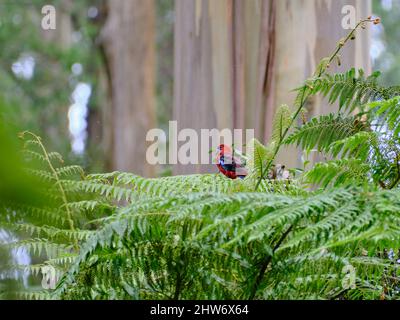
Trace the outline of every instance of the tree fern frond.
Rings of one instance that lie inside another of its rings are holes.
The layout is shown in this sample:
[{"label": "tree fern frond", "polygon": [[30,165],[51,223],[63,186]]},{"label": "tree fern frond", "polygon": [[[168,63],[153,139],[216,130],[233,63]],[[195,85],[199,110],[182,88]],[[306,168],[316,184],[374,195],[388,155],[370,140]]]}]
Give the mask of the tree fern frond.
[{"label": "tree fern frond", "polygon": [[60,183],[65,187],[68,192],[72,192],[79,193],[81,192],[97,194],[110,198],[114,199],[118,201],[123,200],[130,201],[134,199],[135,193],[130,189],[97,182],[87,181],[79,181],[61,180]]},{"label": "tree fern frond", "polygon": [[361,131],[365,131],[367,128],[364,123],[351,116],[345,117],[341,115],[330,114],[328,115],[323,115],[312,119],[289,136],[285,141],[286,144],[295,144],[302,147],[302,149],[309,151],[316,148],[320,151],[327,151],[333,142],[344,139]]},{"label": "tree fern frond", "polygon": [[392,131],[395,136],[399,136],[400,132],[400,96],[397,96],[388,100],[376,101],[368,104],[369,112],[373,114],[377,119],[379,123],[378,130],[386,130],[388,129]]},{"label": "tree fern frond", "polygon": [[77,254],[71,254],[63,253],[65,254],[60,254],[58,257],[54,258],[52,258],[46,261],[47,262],[52,265],[66,265],[68,266],[72,264],[78,256]]},{"label": "tree fern frond", "polygon": [[298,233],[281,247],[280,250],[289,249],[302,245],[304,246],[307,241],[313,241],[315,243],[319,241],[323,241],[332,237],[332,236],[336,230],[340,230],[356,217],[359,212],[359,206],[354,202],[343,202],[331,212],[322,210],[320,213],[322,217],[316,223],[306,227]]},{"label": "tree fern frond", "polygon": [[78,175],[82,177],[84,176],[84,172],[82,167],[75,165],[70,165],[72,166],[61,167],[56,169],[57,174],[61,177],[63,178],[71,176]]},{"label": "tree fern frond", "polygon": [[344,73],[339,73],[333,75],[326,73],[319,77],[309,79],[306,83],[307,87],[311,89],[311,94],[315,95],[319,93],[323,96],[328,98],[330,104],[332,104],[339,100],[339,108],[349,111],[352,111],[370,101],[373,101],[379,99],[387,99],[397,92],[394,88],[388,89],[381,87],[376,83],[380,73],[376,72],[365,78],[363,70],[359,70],[358,77],[354,68]]},{"label": "tree fern frond", "polygon": [[22,248],[33,254],[42,255],[40,254],[45,253],[48,258],[52,258],[56,257],[60,254],[72,250],[71,246],[63,244],[49,242],[47,239],[35,239],[34,238],[27,240],[22,240],[8,244],[7,246],[13,249],[19,250],[19,248]]},{"label": "tree fern frond", "polygon": [[[40,221],[47,222],[45,223],[50,223],[55,226],[64,226],[66,223],[66,216],[61,213],[58,209],[47,208],[41,207],[36,207],[19,203],[7,203],[6,206],[11,207],[13,212],[20,218],[27,218],[31,220]],[[13,221],[15,220],[11,217],[7,217]]]},{"label": "tree fern frond", "polygon": [[34,151],[27,149],[23,149],[21,152],[26,160],[28,161],[33,160],[37,160],[42,162],[43,163],[47,163],[47,161],[45,157],[41,154],[35,151]]},{"label": "tree fern frond", "polygon": [[48,172],[43,170],[31,169],[26,169],[26,172],[31,175],[36,177],[45,182],[55,182],[56,180],[56,179],[52,174]]},{"label": "tree fern frond", "polygon": [[297,196],[303,195],[307,195],[307,193],[304,189],[302,184],[298,180],[294,179],[285,179],[281,180],[273,179],[263,179],[260,184],[259,192],[283,194]]},{"label": "tree fern frond", "polygon": [[[399,87],[384,88],[378,85],[378,72],[366,78],[362,70],[330,75],[325,70],[337,55],[337,51],[333,56],[322,60],[314,76],[298,89],[293,116],[286,104],[277,110],[270,145],[264,146],[255,139],[249,143],[248,176],[244,179],[228,179],[220,174],[200,174],[146,179],[131,173],[117,172],[86,175],[80,166],[63,166],[61,155],[47,152],[39,137],[26,131],[21,138],[32,137],[24,145],[28,175],[35,181],[45,181],[37,187],[38,198],[28,205],[18,204],[18,199],[0,200],[1,223],[0,238],[3,243],[0,249],[14,259],[23,253],[32,256],[32,263],[25,266],[11,258],[0,271],[0,286],[5,273],[11,270],[26,271],[36,285],[45,268],[53,266],[59,279],[55,292],[17,292],[26,298],[93,299],[355,299],[379,298],[382,294],[391,299],[399,298],[397,272],[400,267],[400,158]],[[294,143],[308,151],[316,149],[338,159],[316,164],[298,179],[281,174],[282,180],[275,179],[282,168],[273,163],[283,143]],[[285,140],[291,126],[305,107],[306,100],[316,94],[322,94],[331,104],[338,103],[341,112],[307,120]],[[357,269],[355,288],[345,288],[342,281],[346,276],[343,267],[355,264]],[[351,35],[338,43],[338,51]],[[360,25],[373,20],[361,20]]]},{"label": "tree fern frond", "polygon": [[340,154],[347,157],[354,157],[362,161],[366,161],[369,156],[371,152],[371,148],[374,146],[375,148],[378,147],[378,140],[376,132],[370,132],[362,131],[356,133],[353,135],[337,141],[333,142],[329,147],[332,155],[336,157]]},{"label": "tree fern frond", "polygon": [[40,143],[36,140],[35,140],[29,139],[31,140],[25,140],[24,143],[24,148],[27,149],[32,149],[33,147],[35,148],[40,147]]},{"label": "tree fern frond", "polygon": [[130,186],[135,194],[145,196],[156,196],[180,194],[183,192],[208,192],[225,193],[243,191],[245,187],[240,179],[234,180],[228,179],[220,174],[197,174],[182,176],[175,176],[149,179],[143,178],[139,176],[127,173],[121,173],[115,176],[115,185]]},{"label": "tree fern frond", "polygon": [[321,187],[325,188],[329,186],[334,186],[334,187],[353,184],[360,184],[368,180],[367,174],[370,169],[369,165],[358,159],[342,159],[340,160],[334,160],[323,163],[318,163],[309,171],[305,173],[304,178],[308,183],[320,185]]},{"label": "tree fern frond", "polygon": [[79,211],[86,210],[93,211],[96,209],[100,210],[103,209],[108,209],[112,210],[116,207],[106,202],[99,201],[93,200],[81,200],[83,201],[69,202],[67,205],[69,208],[75,211]]},{"label": "tree fern frond", "polygon": [[73,240],[85,240],[90,237],[93,231],[85,230],[76,230],[60,229],[55,227],[43,225],[44,226],[39,226],[31,224],[25,223],[20,224],[13,224],[13,229],[23,231],[29,233],[33,237],[44,238],[52,240],[62,239]]},{"label": "tree fern frond", "polygon": [[49,155],[48,156],[50,160],[57,160],[58,163],[63,164],[64,162],[64,161],[61,155],[57,152],[51,152],[47,154]]},{"label": "tree fern frond", "polygon": [[271,232],[275,231],[280,226],[281,228],[289,224],[294,225],[301,219],[307,216],[333,207],[337,207],[340,202],[351,198],[351,194],[346,190],[335,190],[330,195],[324,194],[320,194],[304,199],[300,198],[295,201],[289,206],[283,207],[276,210],[274,212],[264,216],[260,219],[251,224],[247,225],[236,238],[228,243],[230,244],[234,243],[243,236],[249,239],[247,241],[252,241],[266,237],[271,236]]},{"label": "tree fern frond", "polygon": [[106,173],[102,173],[90,174],[86,176],[86,180],[101,180],[103,181],[108,180],[114,178],[122,173],[123,172],[117,171],[112,171],[114,172]]}]

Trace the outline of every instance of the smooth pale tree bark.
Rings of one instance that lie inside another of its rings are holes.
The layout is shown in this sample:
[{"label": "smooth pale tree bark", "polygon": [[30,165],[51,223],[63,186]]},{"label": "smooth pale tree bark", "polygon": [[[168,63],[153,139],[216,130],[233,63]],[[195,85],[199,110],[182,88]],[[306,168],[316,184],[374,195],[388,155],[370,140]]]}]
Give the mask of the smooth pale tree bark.
[{"label": "smooth pale tree bark", "polygon": [[[300,86],[305,79],[312,74],[317,63],[334,49],[338,40],[349,31],[342,28],[342,6],[351,4],[356,8],[357,18],[364,18],[371,14],[370,0],[305,0],[301,1],[283,0],[175,0],[175,49],[174,120],[178,120],[178,128],[192,128],[199,132],[202,129],[244,128],[255,129],[255,134],[263,143],[267,143],[271,133],[274,112],[279,105],[285,103],[291,105],[295,95],[293,89]],[[343,51],[341,72],[352,66],[361,67],[368,72],[370,68],[368,29]],[[296,150],[289,149],[281,152],[277,160],[291,167],[299,165],[300,156]],[[215,167],[202,165],[175,165],[174,173],[215,172]],[[327,107],[316,98],[309,104],[310,114],[314,115],[327,111]]]},{"label": "smooth pale tree bark", "polygon": [[[274,1],[206,0],[176,0],[175,41],[174,120],[178,120],[178,128],[192,128],[200,133],[200,129],[225,128],[237,129],[254,128],[261,133],[263,124],[262,115],[265,110],[262,106],[264,102],[262,91],[270,62],[273,45],[273,33],[270,29],[274,18]],[[173,167],[175,173],[211,172],[215,170],[215,166],[197,165],[178,165]],[[265,34],[262,38],[261,31]]]},{"label": "smooth pale tree bark", "polygon": [[106,130],[109,148],[107,152],[113,170],[119,170],[128,171],[145,176],[153,176],[155,172],[155,167],[148,164],[146,160],[146,151],[149,144],[146,140],[146,135],[148,131],[156,126],[155,113],[155,5],[153,0],[113,0],[108,2],[108,17],[102,33],[102,37],[107,58],[111,85],[111,112],[106,113],[108,118],[104,119],[104,125],[110,127]]}]

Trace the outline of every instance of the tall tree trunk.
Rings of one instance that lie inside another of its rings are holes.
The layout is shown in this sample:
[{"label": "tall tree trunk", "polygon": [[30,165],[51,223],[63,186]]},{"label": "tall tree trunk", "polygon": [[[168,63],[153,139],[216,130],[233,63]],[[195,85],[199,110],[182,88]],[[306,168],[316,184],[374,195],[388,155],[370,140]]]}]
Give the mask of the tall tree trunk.
[{"label": "tall tree trunk", "polygon": [[[354,5],[360,18],[370,15],[370,0],[305,0],[301,1],[281,0],[175,0],[176,15],[175,28],[175,59],[174,120],[178,120],[178,128],[193,128],[199,132],[201,128],[243,128],[255,129],[255,136],[266,144],[270,136],[273,118],[276,107],[284,103],[291,105],[294,95],[291,91],[302,83],[306,77],[310,76],[319,60],[331,52],[340,38],[349,31],[342,29],[341,23],[342,15],[341,10],[344,5]],[[345,49],[341,70],[354,65],[368,70],[370,65],[368,55],[368,32],[366,32],[350,46]],[[178,165],[173,168],[175,173],[209,172],[216,170],[212,166],[196,165]],[[297,166],[300,160],[297,151],[288,149],[280,153],[279,160],[290,166]],[[327,108],[316,99],[311,107],[313,115],[325,112]]]},{"label": "tall tree trunk", "polygon": [[146,176],[154,176],[155,168],[147,163],[146,158],[147,143],[146,138],[147,131],[155,127],[155,6],[153,0],[109,0],[108,4],[109,8],[108,17],[102,34],[110,72],[111,82],[111,90],[112,112],[109,119],[104,120],[111,130],[106,131],[112,134],[111,147],[108,151],[111,161],[111,169],[129,171]]}]

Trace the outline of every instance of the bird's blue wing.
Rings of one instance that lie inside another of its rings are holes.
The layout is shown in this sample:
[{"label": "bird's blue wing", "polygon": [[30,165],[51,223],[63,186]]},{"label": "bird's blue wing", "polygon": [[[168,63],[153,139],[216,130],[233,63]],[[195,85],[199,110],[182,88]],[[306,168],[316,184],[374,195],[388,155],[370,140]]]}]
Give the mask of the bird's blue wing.
[{"label": "bird's blue wing", "polygon": [[224,170],[232,172],[235,172],[236,168],[236,164],[231,156],[227,155],[221,155],[219,159],[219,163]]}]

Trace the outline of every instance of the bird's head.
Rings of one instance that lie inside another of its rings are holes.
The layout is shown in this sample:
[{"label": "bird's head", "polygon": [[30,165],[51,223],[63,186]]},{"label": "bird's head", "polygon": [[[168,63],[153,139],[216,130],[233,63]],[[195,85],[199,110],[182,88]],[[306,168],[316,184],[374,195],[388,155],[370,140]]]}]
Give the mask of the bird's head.
[{"label": "bird's head", "polygon": [[217,148],[217,153],[231,153],[232,151],[232,149],[228,146],[224,144],[220,144]]},{"label": "bird's head", "polygon": [[231,153],[232,152],[230,147],[224,144],[221,144],[216,148],[215,155],[216,158],[218,163],[218,160],[222,155]]}]

